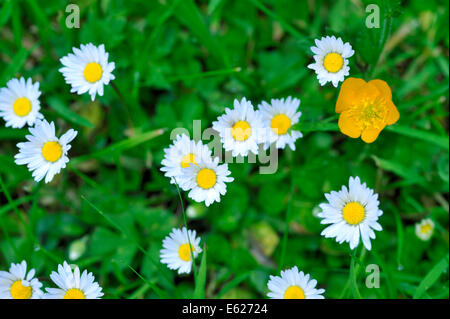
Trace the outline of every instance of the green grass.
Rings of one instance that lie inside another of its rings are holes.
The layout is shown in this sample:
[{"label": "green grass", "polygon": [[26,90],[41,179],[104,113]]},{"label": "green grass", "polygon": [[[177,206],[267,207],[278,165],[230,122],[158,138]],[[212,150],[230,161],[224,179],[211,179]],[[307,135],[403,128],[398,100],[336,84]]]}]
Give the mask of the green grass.
[{"label": "green grass", "polygon": [[[0,88],[13,77],[31,77],[40,83],[43,116],[55,122],[59,135],[71,127],[79,131],[70,151],[71,163],[49,184],[36,184],[25,167],[13,164],[18,142],[23,141],[28,130],[5,128],[0,118],[0,270],[6,270],[11,262],[25,260],[45,279],[64,259],[94,273],[108,298],[259,298],[266,296],[269,275],[279,275],[279,270],[296,265],[316,279],[328,298],[448,298],[449,207],[448,202],[449,176],[449,33],[449,7],[442,1],[349,1],[245,0],[77,1],[81,14],[81,29],[65,28],[67,0],[0,0]],[[263,100],[290,96],[300,97],[302,116],[298,126],[305,136],[296,142],[296,151],[280,151],[277,173],[260,176],[257,164],[229,164],[234,180],[220,201],[207,208],[191,201],[183,191],[180,200],[177,189],[159,170],[172,128],[184,127],[192,132],[193,120],[201,120],[204,130],[237,98],[246,97],[256,105]],[[339,90],[330,85],[320,87],[313,71],[308,69],[314,39],[326,35],[340,36],[352,45],[356,53],[350,60],[350,75],[368,80],[376,78],[388,81],[401,116],[396,124],[385,129],[372,145],[344,136],[339,130],[334,109]],[[325,199],[323,194],[339,188],[356,174],[379,194],[383,229],[372,242],[373,250],[351,254],[348,245],[340,245],[319,235],[324,227],[313,214]],[[114,85],[106,86],[104,95],[91,103],[89,95],[74,95],[59,72],[61,57],[86,42],[103,43],[116,65]],[[196,261],[196,275],[180,276],[158,261],[163,238],[175,227],[183,227],[185,206],[188,226],[200,234],[204,251]],[[437,224],[432,240],[423,243],[414,235],[414,224],[427,216]],[[380,29],[365,28],[365,6],[376,2],[381,8]],[[371,263],[380,266],[380,289],[367,289],[365,267]],[[68,255],[76,251],[80,257],[71,261]]]}]

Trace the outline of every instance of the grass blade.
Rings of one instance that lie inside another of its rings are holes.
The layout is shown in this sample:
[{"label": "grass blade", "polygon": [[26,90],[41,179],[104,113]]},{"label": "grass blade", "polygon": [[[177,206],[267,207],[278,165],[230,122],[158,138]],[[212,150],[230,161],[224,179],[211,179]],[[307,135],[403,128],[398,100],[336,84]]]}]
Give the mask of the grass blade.
[{"label": "grass blade", "polygon": [[275,13],[271,10],[264,6],[260,1],[256,0],[249,0],[252,4],[271,18],[279,22],[282,27],[294,37],[302,40],[306,38],[297,30],[292,26],[285,21]]},{"label": "grass blade", "polygon": [[12,60],[5,69],[2,74],[0,78],[0,83],[3,83],[7,81],[15,75],[20,70],[21,70],[26,61],[26,60],[30,54],[34,51],[39,44],[40,43],[35,43],[32,47],[32,48],[28,50],[24,47],[21,47],[21,48],[13,58]]},{"label": "grass blade", "polygon": [[242,282],[248,278],[251,274],[251,272],[247,272],[242,274],[241,274],[224,285],[217,295],[217,298],[220,298],[227,293],[227,292],[236,287]]},{"label": "grass blade", "polygon": [[204,299],[205,297],[206,274],[207,267],[206,262],[206,245],[204,245],[202,258],[199,270],[197,275],[197,279],[195,285],[194,295],[193,298],[196,299]]},{"label": "grass blade", "polygon": [[171,281],[169,277],[168,277],[166,273],[162,268],[161,264],[152,257],[140,244],[134,237],[130,235],[119,225],[111,219],[111,218],[98,208],[83,195],[81,195],[81,198],[87,202],[93,209],[103,217],[105,218],[107,222],[121,233],[128,239],[132,241],[136,246],[144,255],[148,257],[151,262],[155,265],[157,269],[159,269],[161,273],[170,284]]},{"label": "grass blade", "polygon": [[10,17],[12,12],[13,4],[11,0],[6,0],[2,6],[2,8],[0,11],[0,28],[2,28],[8,21]]},{"label": "grass blade", "polygon": [[174,82],[188,79],[192,79],[210,77],[227,75],[239,72],[241,71],[241,67],[235,67],[233,68],[232,68],[217,70],[203,72],[192,74],[182,75],[178,75],[172,76],[167,78],[167,81],[172,82]]},{"label": "grass blade", "polygon": [[141,279],[149,286],[150,286],[153,291],[162,299],[167,299],[171,297],[161,289],[154,283],[148,280],[138,273],[132,266],[128,265],[129,268]]},{"label": "grass blade", "polygon": [[[355,269],[355,263],[356,257],[354,253],[351,257],[350,270],[351,290],[354,298],[358,299],[362,299],[362,297],[359,291],[357,280],[357,272]],[[357,250],[353,251],[356,252],[356,251]]]},{"label": "grass blade", "polygon": [[55,97],[51,97],[48,101],[49,106],[62,117],[68,121],[74,124],[91,128],[95,127],[94,126],[90,121],[76,113],[72,111],[59,99]]},{"label": "grass blade", "polygon": [[159,136],[164,133],[165,129],[159,129],[148,132],[141,133],[133,137],[113,144],[101,150],[94,153],[77,157],[72,159],[68,165],[73,165],[75,166],[87,160],[94,158],[98,158],[122,152],[123,151],[137,146]]},{"label": "grass blade", "polygon": [[419,285],[414,294],[413,297],[415,299],[421,298],[430,287],[438,280],[442,273],[449,269],[449,254],[448,254],[438,262],[428,273]]},{"label": "grass blade", "polygon": [[337,123],[317,122],[312,123],[312,122],[307,123],[301,122],[300,123],[293,125],[292,129],[296,130],[300,130],[302,132],[306,132],[325,131],[339,131],[339,128]]},{"label": "grass blade", "polygon": [[221,49],[219,44],[216,38],[211,34],[209,29],[205,23],[201,14],[196,4],[191,0],[183,0],[175,7],[176,16],[186,27],[190,29],[195,36],[198,37],[199,41],[207,48],[212,57],[219,63],[228,67],[230,64],[227,57],[225,53],[226,51]]}]

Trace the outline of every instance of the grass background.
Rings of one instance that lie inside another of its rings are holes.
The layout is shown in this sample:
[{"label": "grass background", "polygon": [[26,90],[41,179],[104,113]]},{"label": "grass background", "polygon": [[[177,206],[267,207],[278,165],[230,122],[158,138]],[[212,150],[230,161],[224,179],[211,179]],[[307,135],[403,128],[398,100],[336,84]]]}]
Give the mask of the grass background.
[{"label": "grass background", "polygon": [[[279,269],[296,265],[316,279],[328,298],[449,298],[449,237],[448,228],[449,149],[448,126],[449,44],[449,10],[444,1],[365,1],[229,0],[77,1],[81,15],[81,29],[70,29],[65,26],[67,0],[0,0],[0,87],[13,77],[25,76],[40,82],[42,112],[47,119],[55,121],[59,135],[71,127],[79,131],[70,151],[71,164],[49,184],[36,184],[25,167],[15,165],[16,143],[23,141],[28,130],[0,127],[0,269],[10,268],[8,264],[26,259],[47,287],[49,273],[65,259],[93,272],[105,292],[105,298],[189,298],[193,296],[213,298],[262,298],[267,293],[268,275],[279,275]],[[175,127],[192,128],[193,119],[201,119],[203,128],[208,127],[235,98],[248,97],[256,106],[260,101],[289,96],[300,97],[304,138],[296,141],[297,151],[280,151],[278,171],[272,175],[259,175],[257,164],[229,164],[235,182],[229,184],[221,202],[206,208],[189,200],[186,193],[181,194],[187,211],[189,227],[198,231],[207,247],[207,257],[195,281],[193,276],[179,276],[158,262],[161,242],[173,227],[182,227],[183,221],[177,190],[159,170],[164,148],[170,144],[169,133]],[[313,71],[305,68],[312,60],[310,48],[314,39],[326,35],[340,36],[354,47],[355,54],[350,60],[350,75],[368,80],[378,78],[388,82],[401,115],[397,124],[383,131],[375,143],[366,145],[359,139],[351,139],[338,132],[334,105],[339,91],[330,85],[320,87]],[[378,232],[371,251],[355,256],[353,276],[349,276],[350,255],[348,247],[319,236],[323,227],[314,215],[324,198],[323,193],[338,189],[356,174],[380,195],[383,232]],[[81,43],[103,44],[116,65],[114,82],[121,92],[122,102],[111,86],[106,86],[104,96],[91,103],[88,95],[73,95],[58,70],[61,66],[59,59]],[[414,224],[424,217],[431,217],[437,225],[431,241],[422,242],[414,235]],[[368,289],[364,284],[367,264],[378,264],[381,270],[380,289]],[[371,3],[380,5],[380,29],[365,28],[365,6]]]}]

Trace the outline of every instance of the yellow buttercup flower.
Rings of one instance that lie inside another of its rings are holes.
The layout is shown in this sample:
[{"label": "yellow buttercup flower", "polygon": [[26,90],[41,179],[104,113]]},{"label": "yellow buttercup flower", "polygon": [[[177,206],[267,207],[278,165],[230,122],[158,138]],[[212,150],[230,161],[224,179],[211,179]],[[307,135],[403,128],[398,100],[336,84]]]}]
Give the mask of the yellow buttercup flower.
[{"label": "yellow buttercup flower", "polygon": [[400,115],[396,107],[392,101],[392,96],[391,89],[385,81],[376,79],[368,82],[358,78],[347,78],[342,84],[336,105],[335,112],[341,114],[338,125],[342,133],[350,137],[355,138],[361,137],[364,142],[371,143],[375,141],[383,128],[387,125],[391,125],[398,121]]}]

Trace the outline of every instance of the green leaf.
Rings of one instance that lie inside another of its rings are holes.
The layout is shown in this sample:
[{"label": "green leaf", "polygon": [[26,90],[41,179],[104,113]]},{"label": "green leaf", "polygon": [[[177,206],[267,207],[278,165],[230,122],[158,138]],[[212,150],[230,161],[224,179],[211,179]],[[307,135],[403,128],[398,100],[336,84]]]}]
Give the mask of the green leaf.
[{"label": "green leaf", "polygon": [[196,299],[204,299],[205,297],[206,274],[207,267],[206,262],[206,245],[204,245],[202,258],[199,270],[197,275],[196,278],[195,288],[193,298]]},{"label": "green leaf", "polygon": [[95,127],[94,126],[90,121],[78,114],[70,110],[59,98],[55,97],[52,97],[48,99],[48,103],[51,108],[55,111],[62,117],[68,121],[74,124],[91,128]]},{"label": "green leaf", "polygon": [[440,136],[432,133],[422,131],[408,127],[399,125],[390,126],[386,127],[386,130],[402,135],[422,140],[428,142],[432,143],[448,151],[449,149],[449,138],[444,136]]},{"label": "green leaf", "polygon": [[383,159],[374,155],[372,156],[377,166],[378,166],[385,170],[390,171],[402,177],[411,183],[415,183],[424,185],[426,182],[426,180],[416,172],[406,167],[399,163],[389,160]]},{"label": "green leaf", "polygon": [[415,292],[413,296],[414,299],[420,298],[429,288],[433,286],[434,283],[438,280],[442,273],[449,269],[449,254],[448,254],[443,258],[432,268],[421,282]]}]

